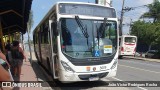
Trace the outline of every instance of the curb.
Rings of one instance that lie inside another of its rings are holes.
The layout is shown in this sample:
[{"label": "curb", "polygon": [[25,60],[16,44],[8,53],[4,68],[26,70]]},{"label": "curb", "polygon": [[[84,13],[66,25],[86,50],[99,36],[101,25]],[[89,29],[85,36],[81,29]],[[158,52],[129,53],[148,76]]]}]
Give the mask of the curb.
[{"label": "curb", "polygon": [[127,56],[123,56],[126,58],[134,59],[141,60],[145,61],[156,62],[160,63],[160,59],[155,59],[143,58],[135,57]]}]

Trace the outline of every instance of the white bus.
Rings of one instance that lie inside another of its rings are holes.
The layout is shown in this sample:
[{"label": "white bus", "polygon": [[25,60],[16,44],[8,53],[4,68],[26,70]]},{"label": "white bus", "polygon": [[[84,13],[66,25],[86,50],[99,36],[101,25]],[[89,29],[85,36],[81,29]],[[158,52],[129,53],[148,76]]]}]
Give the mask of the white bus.
[{"label": "white bus", "polygon": [[102,78],[107,77],[111,77],[115,76],[117,71],[118,57],[118,29],[118,21],[116,15],[115,9],[112,7],[107,7],[100,5],[88,3],[72,2],[57,2],[53,7],[47,14],[35,29],[33,32],[33,37],[35,54],[38,61],[41,64],[53,75],[53,79],[57,79],[62,82],[88,81],[100,80]]},{"label": "white bus", "polygon": [[128,35],[121,35],[123,36],[119,36],[119,58],[122,58],[124,56],[134,56],[136,51],[137,41],[137,37],[136,36]]}]

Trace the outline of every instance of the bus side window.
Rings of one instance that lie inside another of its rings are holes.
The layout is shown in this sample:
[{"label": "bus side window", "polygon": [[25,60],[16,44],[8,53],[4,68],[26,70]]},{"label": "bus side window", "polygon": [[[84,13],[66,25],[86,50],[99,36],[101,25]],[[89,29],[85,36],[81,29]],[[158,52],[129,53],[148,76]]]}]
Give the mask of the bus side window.
[{"label": "bus side window", "polygon": [[59,35],[58,34],[57,27],[57,23],[56,22],[52,22],[51,26],[54,37],[55,36]]},{"label": "bus side window", "polygon": [[119,47],[121,43],[121,38],[119,38]]},{"label": "bus side window", "polygon": [[53,47],[53,52],[57,53],[57,39],[56,41],[58,33],[57,32],[57,26],[55,25],[58,25],[54,23],[56,22],[52,22],[51,24],[52,34]]}]

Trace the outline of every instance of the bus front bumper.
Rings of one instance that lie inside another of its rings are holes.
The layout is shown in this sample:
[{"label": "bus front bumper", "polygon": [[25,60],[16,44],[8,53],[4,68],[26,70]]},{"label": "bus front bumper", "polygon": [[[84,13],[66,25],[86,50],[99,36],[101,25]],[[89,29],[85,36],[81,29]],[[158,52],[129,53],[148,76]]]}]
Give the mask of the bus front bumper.
[{"label": "bus front bumper", "polygon": [[135,52],[121,52],[120,55],[125,56],[131,56],[135,54]]},{"label": "bus front bumper", "polygon": [[116,75],[116,70],[107,70],[109,71],[100,72],[96,72],[90,73],[92,72],[88,73],[74,73],[63,71],[61,73],[59,79],[61,82],[66,83],[74,82],[81,81],[97,81],[103,78],[108,77],[112,77]]}]

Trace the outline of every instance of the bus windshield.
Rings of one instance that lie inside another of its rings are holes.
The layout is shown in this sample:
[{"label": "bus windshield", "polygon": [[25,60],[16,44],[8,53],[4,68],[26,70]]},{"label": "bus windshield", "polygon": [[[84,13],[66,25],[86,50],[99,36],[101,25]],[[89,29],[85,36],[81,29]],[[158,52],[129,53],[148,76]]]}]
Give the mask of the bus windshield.
[{"label": "bus windshield", "polygon": [[[62,51],[64,54],[74,58],[81,58],[98,57],[107,57],[115,53],[117,48],[117,23],[114,21],[107,21],[104,26],[104,20],[85,20],[81,19],[77,21],[81,22],[81,25],[77,22],[75,18],[71,19],[72,18],[63,18],[60,20],[61,24],[61,45]],[[82,29],[82,24],[85,30],[86,31],[82,30]],[[87,34],[87,38],[86,36],[85,34]],[[103,29],[105,30],[102,30]]]},{"label": "bus windshield", "polygon": [[128,43],[136,43],[136,38],[134,37],[125,37],[125,42]]}]

